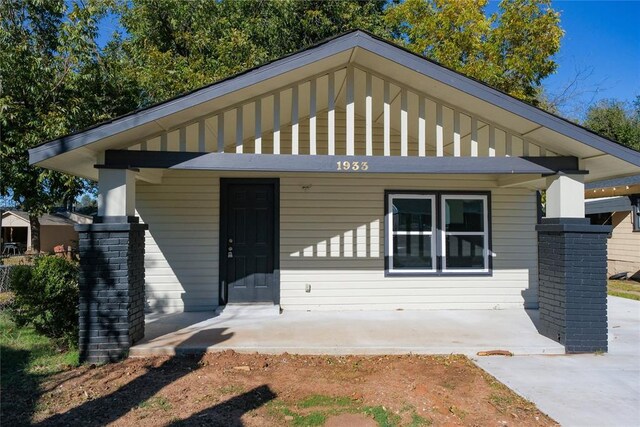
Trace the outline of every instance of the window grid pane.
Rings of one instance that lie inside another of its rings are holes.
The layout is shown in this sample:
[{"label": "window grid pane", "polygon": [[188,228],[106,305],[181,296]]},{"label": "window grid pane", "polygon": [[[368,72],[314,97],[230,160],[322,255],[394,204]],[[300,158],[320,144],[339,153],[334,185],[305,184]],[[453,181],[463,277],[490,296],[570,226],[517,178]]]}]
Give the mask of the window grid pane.
[{"label": "window grid pane", "polygon": [[[388,241],[387,253],[390,271],[407,272],[423,272],[427,273],[439,271],[444,273],[467,272],[489,272],[489,261],[488,196],[484,195],[435,193],[437,194],[406,193],[401,194],[389,194],[386,230]],[[436,265],[436,256],[442,257],[441,265]],[[436,197],[440,203],[436,210]]]},{"label": "window grid pane", "polygon": [[488,271],[488,223],[487,219],[488,211],[488,201],[486,196],[461,195],[450,195],[442,194],[441,199],[441,215],[440,222],[442,226],[441,230],[442,272],[481,272]]},{"label": "window grid pane", "polygon": [[435,209],[435,195],[429,194],[398,194],[389,196],[389,216],[388,229],[390,236],[390,247],[388,253],[390,260],[390,269],[394,271],[417,272],[435,272],[435,266]]}]

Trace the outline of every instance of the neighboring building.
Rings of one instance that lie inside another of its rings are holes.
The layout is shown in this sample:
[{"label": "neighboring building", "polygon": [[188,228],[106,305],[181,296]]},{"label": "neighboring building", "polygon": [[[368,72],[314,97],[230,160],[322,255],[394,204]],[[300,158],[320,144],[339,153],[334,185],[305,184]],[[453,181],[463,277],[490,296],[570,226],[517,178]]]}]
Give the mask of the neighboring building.
[{"label": "neighboring building", "polygon": [[[53,252],[55,246],[62,245],[66,248],[70,247],[77,248],[78,244],[78,233],[74,229],[75,224],[85,224],[91,222],[91,218],[73,213],[65,212],[51,214],[46,214],[39,218],[40,226],[40,238],[41,252]],[[28,212],[13,210],[3,211],[2,220],[1,234],[3,249],[7,243],[17,245],[18,252],[31,251],[31,229]]]},{"label": "neighboring building", "polygon": [[[584,182],[640,173],[639,153],[364,32],[354,31],[176,98],[30,149],[30,163],[98,181],[98,216],[92,225],[79,227],[82,269],[81,350],[83,359],[101,361],[119,357],[144,334],[144,305],[154,311],[213,310],[226,303],[277,304],[284,310],[367,310],[540,308],[542,333],[564,343],[568,351],[606,350],[606,235],[610,228],[590,225],[584,214]],[[546,217],[538,225],[536,190],[546,189]],[[108,308],[119,297],[121,310],[113,312]],[[96,336],[115,337],[108,343],[93,341]],[[110,324],[119,325],[117,331],[101,331]]]},{"label": "neighboring building", "polygon": [[608,243],[608,272],[609,276],[627,272],[629,277],[640,280],[640,174],[629,177],[590,183],[585,186],[585,208],[587,216],[591,219],[592,224],[609,225],[613,227]]}]

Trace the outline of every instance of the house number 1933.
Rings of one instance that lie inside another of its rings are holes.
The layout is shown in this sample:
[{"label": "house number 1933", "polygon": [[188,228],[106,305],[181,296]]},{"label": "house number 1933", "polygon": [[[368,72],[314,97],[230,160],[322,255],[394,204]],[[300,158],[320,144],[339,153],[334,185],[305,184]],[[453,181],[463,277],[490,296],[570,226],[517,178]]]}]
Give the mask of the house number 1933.
[{"label": "house number 1933", "polygon": [[361,161],[337,161],[337,171],[367,171],[369,167],[368,162],[364,161],[360,162]]}]

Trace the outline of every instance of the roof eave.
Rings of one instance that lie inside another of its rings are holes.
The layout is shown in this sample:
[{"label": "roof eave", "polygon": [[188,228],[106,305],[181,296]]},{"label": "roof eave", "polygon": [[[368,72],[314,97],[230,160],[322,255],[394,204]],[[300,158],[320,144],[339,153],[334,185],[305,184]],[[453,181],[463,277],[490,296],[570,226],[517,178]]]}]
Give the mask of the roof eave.
[{"label": "roof eave", "polygon": [[636,166],[640,167],[640,153],[596,134],[582,127],[515,98],[478,81],[428,60],[423,57],[368,33],[357,30],[339,36],[285,57],[228,78],[192,92],[82,131],[47,142],[29,150],[29,163],[35,164],[60,154],[76,149],[135,127],[157,120],[185,109],[224,95],[278,75],[294,68],[299,68],[340,52],[358,47],[367,50],[461,91],[586,145]]}]

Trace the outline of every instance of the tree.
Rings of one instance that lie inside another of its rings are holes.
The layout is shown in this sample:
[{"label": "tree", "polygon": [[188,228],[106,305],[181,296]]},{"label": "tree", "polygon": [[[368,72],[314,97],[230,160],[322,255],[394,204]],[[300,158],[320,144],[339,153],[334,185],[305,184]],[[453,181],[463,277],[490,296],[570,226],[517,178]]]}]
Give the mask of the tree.
[{"label": "tree", "polygon": [[39,251],[39,217],[59,204],[69,204],[89,183],[78,178],[28,165],[27,150],[40,143],[132,109],[133,103],[120,102],[116,104],[104,101],[118,99],[120,81],[113,78],[109,68],[102,63],[95,41],[97,34],[97,20],[105,10],[105,2],[71,3],[60,0],[31,1],[27,0],[4,0],[0,5],[0,121],[1,132],[0,159],[1,164],[0,195],[10,196],[21,208],[29,212],[32,231],[32,247]]},{"label": "tree", "polygon": [[559,14],[550,7],[551,0],[501,0],[498,12],[487,16],[485,10],[488,0],[407,0],[390,6],[386,14],[386,21],[391,27],[394,39],[411,50],[471,77],[475,78],[527,102],[536,104],[536,96],[542,80],[554,72],[557,66],[552,57],[559,50],[562,31],[559,25]]},{"label": "tree", "polygon": [[640,96],[637,96],[633,105],[620,101],[608,99],[600,101],[588,109],[583,125],[595,132],[605,137],[618,142],[630,148],[640,151]]},{"label": "tree", "polygon": [[178,0],[123,0],[118,9],[127,36],[111,45],[112,52],[117,52],[125,77],[137,81],[141,91],[141,106],[163,100],[264,63],[350,29],[361,28],[381,35],[385,34],[383,18],[385,0],[345,0],[323,1],[318,0],[248,1],[196,1],[186,2]]}]

